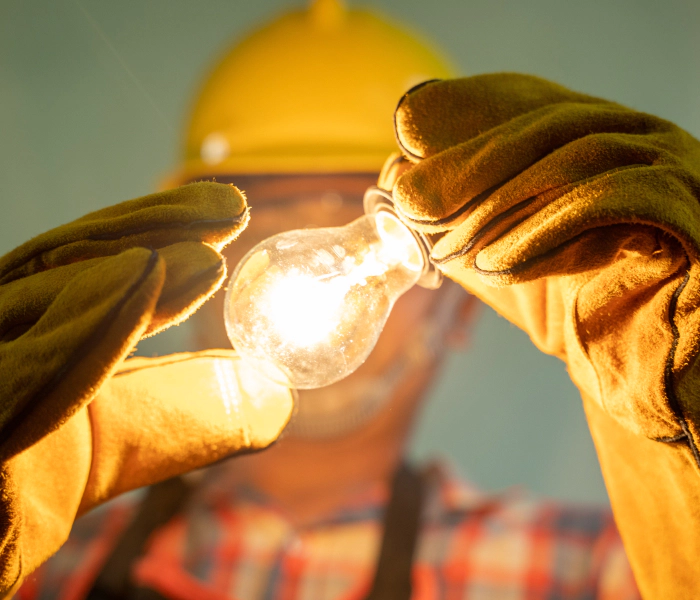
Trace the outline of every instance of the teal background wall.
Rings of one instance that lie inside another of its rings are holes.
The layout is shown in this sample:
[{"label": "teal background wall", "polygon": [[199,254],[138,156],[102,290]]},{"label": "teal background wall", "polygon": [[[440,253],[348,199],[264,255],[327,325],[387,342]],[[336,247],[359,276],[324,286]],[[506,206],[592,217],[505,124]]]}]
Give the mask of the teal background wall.
[{"label": "teal background wall", "polygon": [[[91,210],[152,191],[160,177],[176,164],[180,130],[192,93],[210,62],[237,36],[295,2],[280,0],[233,1],[225,0],[122,0],[118,3],[93,0],[0,0],[0,252],[5,252],[30,237]],[[585,2],[554,0],[475,0],[471,1],[377,0],[363,3],[409,23],[440,44],[466,75],[501,70],[528,72],[668,118],[700,138],[700,3],[696,0],[589,0]],[[450,357],[416,434],[412,452],[420,458],[437,452],[451,456],[466,475],[484,487],[495,488],[521,483],[543,494],[575,501],[607,501],[577,393],[560,362],[537,352],[526,336],[486,308],[476,328],[471,350]],[[141,351],[148,353],[183,347],[187,329],[181,327],[146,344]]]}]

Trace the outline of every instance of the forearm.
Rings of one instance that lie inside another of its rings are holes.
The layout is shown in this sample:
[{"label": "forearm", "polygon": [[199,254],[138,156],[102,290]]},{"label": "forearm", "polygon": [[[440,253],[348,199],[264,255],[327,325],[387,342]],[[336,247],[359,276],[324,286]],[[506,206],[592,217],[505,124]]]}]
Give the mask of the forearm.
[{"label": "forearm", "polygon": [[677,301],[694,281],[694,272],[681,246],[666,235],[658,236],[652,228],[629,227],[605,232],[609,241],[617,239],[617,250],[596,268],[568,274],[555,274],[528,282],[499,287],[489,286],[489,279],[471,271],[442,267],[466,287],[528,333],[537,347],[566,361],[570,375],[582,393],[584,406],[617,522],[640,587],[646,598],[661,598],[673,590],[677,598],[690,597],[700,578],[700,570],[695,559],[700,549],[700,474],[694,453],[695,399],[700,379],[695,373],[697,337],[694,333],[692,301]]}]

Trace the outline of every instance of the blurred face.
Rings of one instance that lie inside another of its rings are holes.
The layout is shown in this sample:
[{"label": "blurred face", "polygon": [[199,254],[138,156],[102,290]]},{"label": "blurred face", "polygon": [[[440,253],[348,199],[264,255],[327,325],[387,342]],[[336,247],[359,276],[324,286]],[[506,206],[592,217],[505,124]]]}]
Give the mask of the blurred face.
[{"label": "blurred face", "polygon": [[[341,381],[321,389],[299,391],[299,409],[291,428],[291,434],[307,438],[321,438],[347,434],[395,404],[408,408],[422,395],[441,352],[435,345],[434,335],[428,344],[429,329],[443,290],[431,291],[415,286],[397,301],[375,348],[366,361],[357,371]],[[349,176],[309,177],[237,178],[235,184],[246,191],[251,211],[251,220],[247,229],[224,251],[230,274],[240,260],[254,245],[282,231],[315,227],[341,227],[363,215],[362,199],[365,189],[376,182],[376,175],[353,175]],[[197,315],[198,345],[202,348],[230,346],[223,323],[224,293],[218,293]]]}]

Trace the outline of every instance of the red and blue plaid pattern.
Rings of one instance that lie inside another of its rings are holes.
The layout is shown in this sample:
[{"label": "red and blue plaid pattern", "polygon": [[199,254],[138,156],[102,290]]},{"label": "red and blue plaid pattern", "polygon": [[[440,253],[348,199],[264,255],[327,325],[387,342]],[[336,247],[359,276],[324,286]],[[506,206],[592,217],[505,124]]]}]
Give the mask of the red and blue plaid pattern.
[{"label": "red and blue plaid pattern", "polygon": [[[153,535],[146,555],[133,568],[134,579],[175,600],[361,600],[369,590],[381,539],[381,521],[386,491],[375,488],[362,491],[335,514],[299,528],[280,509],[261,498],[226,485],[225,464],[211,470],[186,511]],[[451,475],[448,469],[440,467],[430,483],[414,569],[414,600],[636,599],[640,597],[610,512],[601,508],[579,507],[543,501],[518,490],[496,495],[485,495]],[[18,595],[19,600],[82,599],[133,509],[134,501],[122,501],[80,519],[65,547],[25,583]]]}]

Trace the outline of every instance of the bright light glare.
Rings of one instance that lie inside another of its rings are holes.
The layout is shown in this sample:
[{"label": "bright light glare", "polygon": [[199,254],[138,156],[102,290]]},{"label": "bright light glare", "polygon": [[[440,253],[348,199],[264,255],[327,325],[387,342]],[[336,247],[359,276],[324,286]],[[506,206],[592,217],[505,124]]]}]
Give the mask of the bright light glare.
[{"label": "bright light glare", "polygon": [[375,252],[369,251],[358,266],[351,258],[345,259],[343,266],[347,269],[346,274],[338,273],[333,277],[318,278],[302,274],[295,270],[274,283],[269,292],[268,315],[283,340],[299,347],[307,347],[327,340],[337,328],[342,318],[341,309],[345,301],[345,296],[354,285],[365,286],[367,277],[380,276],[389,270],[390,266],[379,260]]},{"label": "bright light glare", "polygon": [[295,273],[291,273],[276,282],[269,291],[269,317],[273,322],[275,327],[284,340],[300,347],[311,346],[324,340],[335,330],[339,322],[339,311],[344,299],[345,290],[329,282],[318,281],[311,276]]}]

